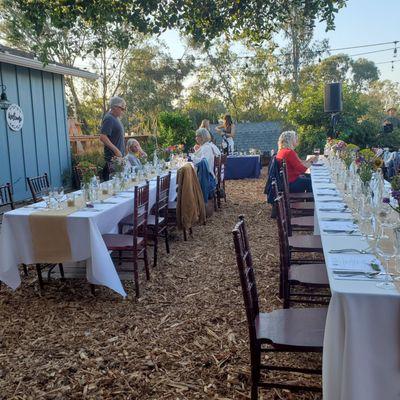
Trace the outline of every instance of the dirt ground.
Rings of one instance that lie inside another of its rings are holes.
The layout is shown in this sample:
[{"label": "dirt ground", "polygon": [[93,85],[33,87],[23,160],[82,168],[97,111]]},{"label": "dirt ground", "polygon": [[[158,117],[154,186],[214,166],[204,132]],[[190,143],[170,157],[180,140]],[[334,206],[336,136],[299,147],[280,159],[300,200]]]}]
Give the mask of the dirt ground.
[{"label": "dirt ground", "polygon": [[[239,214],[245,214],[253,254],[261,309],[265,312],[282,306],[277,296],[278,284],[278,251],[276,221],[269,219],[270,211],[263,194],[265,176],[257,180],[227,181],[228,202],[203,226],[195,227],[193,237],[184,243],[180,232],[171,244],[171,254],[167,255],[162,245],[158,268],[151,270],[151,280],[146,282],[143,271],[141,275],[141,299],[135,300],[132,282],[123,282],[130,296],[125,300],[106,288],[99,288],[93,298],[88,284],[83,280],[69,280],[65,282],[55,279],[46,285],[44,295],[40,297],[34,270],[24,277],[22,287],[14,292],[1,286],[0,294],[0,399],[200,399],[249,399],[249,366],[248,335],[242,295],[235,260],[231,232]],[[273,390],[261,394],[260,399],[321,399],[320,395],[306,394],[302,395]]]}]

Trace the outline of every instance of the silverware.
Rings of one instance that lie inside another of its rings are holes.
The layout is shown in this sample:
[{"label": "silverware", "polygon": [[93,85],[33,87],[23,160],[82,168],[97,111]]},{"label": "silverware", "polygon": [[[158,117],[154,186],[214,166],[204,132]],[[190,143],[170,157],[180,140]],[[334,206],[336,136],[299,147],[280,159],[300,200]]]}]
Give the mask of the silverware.
[{"label": "silverware", "polygon": [[359,271],[341,270],[333,270],[333,273],[338,276],[341,277],[363,276],[364,276],[368,278],[374,278],[380,275],[384,275],[385,274],[380,271],[373,271],[369,272],[365,271]]},{"label": "silverware", "polygon": [[347,218],[333,217],[325,217],[320,219],[322,220],[320,221],[343,221],[354,222],[356,221],[351,218]]},{"label": "silverware", "polygon": [[330,229],[326,229],[322,231],[325,233],[330,234],[343,233],[347,234],[352,235],[358,231],[354,229],[352,230],[338,230]]},{"label": "silverware", "polygon": [[346,212],[346,213],[350,211],[346,208],[339,209],[333,208],[320,208],[319,211],[328,212],[337,212],[341,213]]},{"label": "silverware", "polygon": [[101,204],[119,204],[117,202],[105,201],[102,200],[100,203]]},{"label": "silverware", "polygon": [[347,249],[332,249],[328,252],[332,254],[350,253],[367,254],[372,254],[366,250],[362,249],[354,249],[351,248]]},{"label": "silverware", "polygon": [[103,210],[95,209],[96,208],[92,208],[86,207],[88,208],[83,208],[76,211],[77,212],[81,212],[85,211],[90,212],[99,212]]}]

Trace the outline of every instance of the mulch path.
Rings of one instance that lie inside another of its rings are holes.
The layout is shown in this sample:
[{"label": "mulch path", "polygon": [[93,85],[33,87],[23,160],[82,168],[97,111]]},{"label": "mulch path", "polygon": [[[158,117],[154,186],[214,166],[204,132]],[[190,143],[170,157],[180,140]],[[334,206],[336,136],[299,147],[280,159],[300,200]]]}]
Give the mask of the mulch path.
[{"label": "mulch path", "polygon": [[[269,218],[270,210],[263,195],[264,177],[257,180],[227,181],[228,203],[204,225],[194,229],[194,237],[185,242],[180,237],[171,243],[171,253],[168,257],[162,245],[158,268],[151,270],[151,280],[147,282],[141,272],[142,297],[136,301],[132,283],[125,282],[129,295],[125,300],[107,289],[101,288],[92,296],[87,282],[76,280],[53,280],[47,285],[43,297],[39,295],[35,274],[32,269],[28,278],[23,278],[23,286],[14,293],[4,287],[0,289],[0,399],[155,399],[159,400],[208,399],[249,399],[249,361],[247,325],[234,254],[231,231],[240,213],[245,215],[255,264],[261,309],[268,311],[282,306],[277,296],[278,280],[278,251],[276,222]],[[273,390],[261,395],[259,399],[321,399],[319,394],[298,394]]]}]

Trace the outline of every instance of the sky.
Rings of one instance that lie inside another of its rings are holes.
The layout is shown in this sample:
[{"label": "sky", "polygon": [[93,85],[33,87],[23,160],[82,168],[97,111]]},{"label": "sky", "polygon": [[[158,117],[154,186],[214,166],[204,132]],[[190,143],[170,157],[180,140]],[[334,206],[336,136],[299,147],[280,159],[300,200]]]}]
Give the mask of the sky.
[{"label": "sky", "polygon": [[[376,64],[380,72],[380,78],[400,82],[400,0],[348,0],[347,7],[340,10],[335,19],[335,31],[325,32],[326,25],[323,23],[318,23],[315,30],[314,39],[317,40],[328,39],[332,49],[389,42],[393,43],[379,46],[352,49],[341,51],[350,55],[380,50],[390,49],[391,50],[357,56],[353,58],[364,57],[377,63],[390,61],[389,63],[381,64]],[[184,51],[184,47],[183,42],[176,31],[170,30],[161,35],[161,37],[169,48],[173,57],[177,58],[181,57]],[[394,46],[393,41],[399,40],[397,57],[393,58],[394,50]],[[399,60],[393,63],[394,69],[392,70],[392,60]],[[336,54],[340,51],[333,51],[332,54]]]}]

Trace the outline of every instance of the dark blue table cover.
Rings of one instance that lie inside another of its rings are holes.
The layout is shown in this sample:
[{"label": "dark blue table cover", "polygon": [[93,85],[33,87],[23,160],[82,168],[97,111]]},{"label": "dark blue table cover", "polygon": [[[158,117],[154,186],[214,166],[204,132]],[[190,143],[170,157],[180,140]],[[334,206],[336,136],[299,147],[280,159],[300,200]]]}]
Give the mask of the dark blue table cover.
[{"label": "dark blue table cover", "polygon": [[225,179],[238,179],[255,178],[259,178],[261,167],[260,156],[228,156],[227,161],[225,175]]}]

